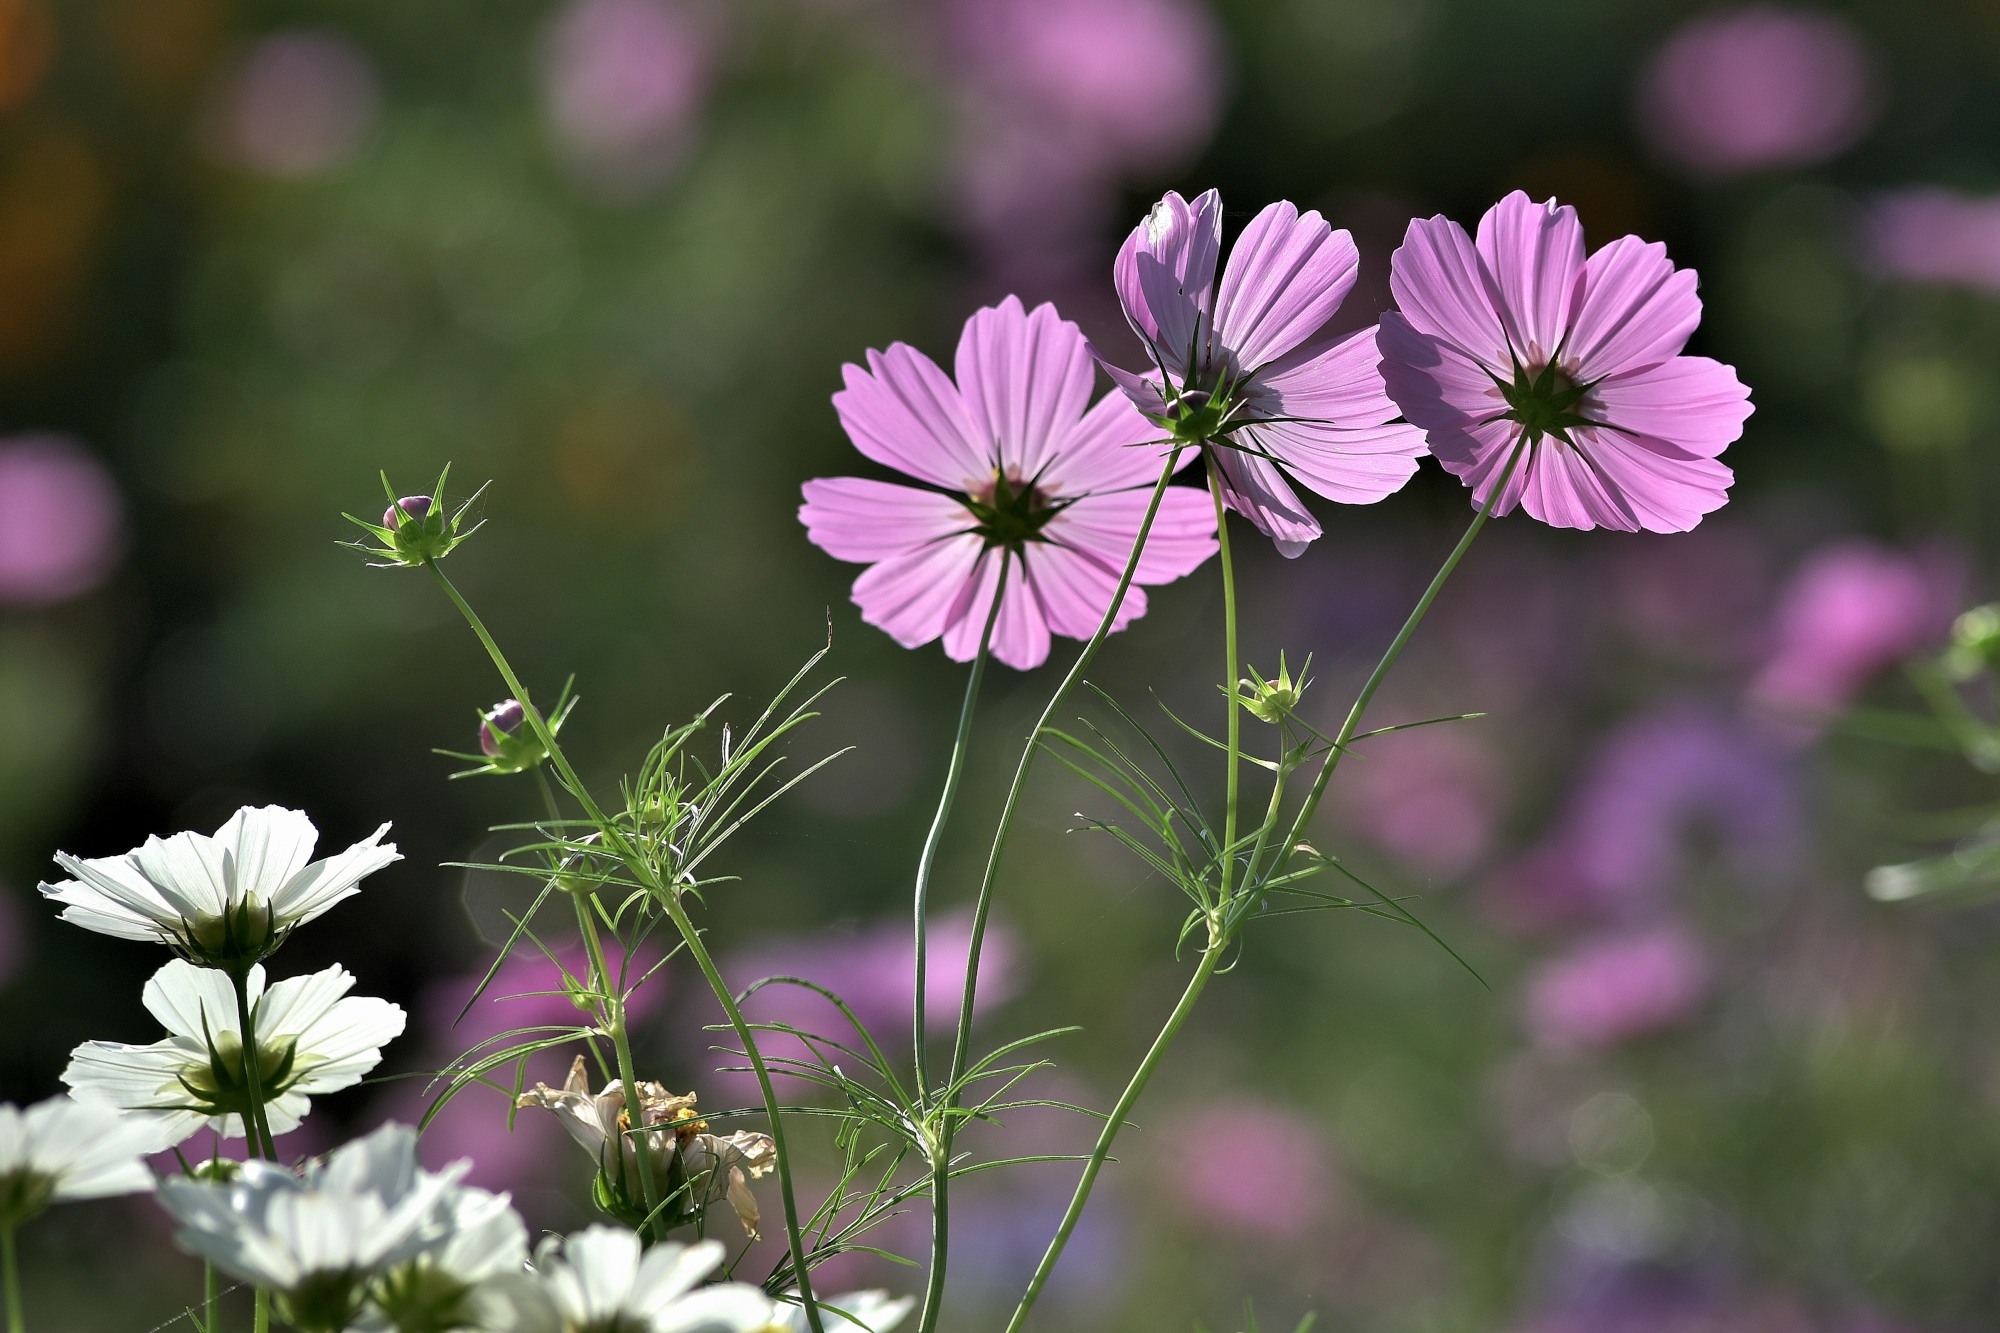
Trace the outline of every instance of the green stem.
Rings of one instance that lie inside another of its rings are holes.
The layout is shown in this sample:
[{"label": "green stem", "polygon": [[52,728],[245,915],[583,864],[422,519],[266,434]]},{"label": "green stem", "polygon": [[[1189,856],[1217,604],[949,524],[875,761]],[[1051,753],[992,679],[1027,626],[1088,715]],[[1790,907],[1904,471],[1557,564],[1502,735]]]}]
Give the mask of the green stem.
[{"label": "green stem", "polygon": [[246,1141],[251,1155],[277,1161],[274,1139],[269,1127],[262,1086],[261,1053],[253,1009],[248,999],[247,969],[233,968],[230,973],[234,990],[241,1040],[240,1048],[245,1075],[249,1114],[243,1117]]},{"label": "green stem", "polygon": [[1224,837],[1221,848],[1219,901],[1226,904],[1230,897],[1240,799],[1240,729],[1241,711],[1236,689],[1238,662],[1237,613],[1233,567],[1219,467],[1210,445],[1203,446],[1208,466],[1209,484],[1215,511],[1223,590],[1225,671],[1223,687],[1226,697],[1226,796]]},{"label": "green stem", "polygon": [[[978,965],[997,875],[1042,734],[1077,683],[1112,630],[1118,612],[1134,578],[1147,539],[1184,447],[1176,444],[1170,452],[1154,490],[1117,586],[1097,629],[1058,686],[1027,737],[1010,784],[977,895],[968,947],[964,984],[947,1095],[953,1099],[969,1059],[970,1035],[977,984]],[[952,1129],[948,1122],[945,1131],[947,1147]]]},{"label": "green stem", "polygon": [[[635,876],[655,901],[662,904],[727,1017],[758,1079],[774,1145],[789,1249],[798,1285],[798,1295],[812,1333],[824,1333],[822,1317],[812,1290],[780,1109],[766,1065],[732,991],[720,975],[672,887],[660,883],[652,868],[603,812],[570,763],[555,736],[482,620],[433,560],[425,564],[480,641],[559,774],[603,839],[605,847]],[[634,1088],[627,1087],[628,1106],[638,1106]]]},{"label": "green stem", "polygon": [[254,1295],[253,1320],[253,1333],[269,1333],[271,1318],[271,1293],[267,1288],[258,1287]]},{"label": "green stem", "polygon": [[[631,1052],[623,994],[611,974],[590,902],[583,893],[570,893],[592,973],[592,990],[600,1002],[599,1026],[611,1040],[627,1115],[635,1126],[642,1123],[643,1113],[637,1090],[636,1069]],[[643,1135],[633,1141],[646,1215],[650,1217],[657,1211],[660,1201],[648,1144]],[[560,819],[560,812],[543,770],[537,764],[533,771],[552,822]],[[622,1169],[623,1144],[617,1150]]]},{"label": "green stem", "polygon": [[201,1325],[204,1333],[218,1333],[220,1326],[219,1313],[216,1308],[218,1297],[218,1279],[213,1263],[205,1261],[203,1268],[203,1318]]},{"label": "green stem", "polygon": [[[1367,708],[1422,620],[1492,513],[1528,446],[1524,439],[1514,450],[1471,524],[1438,571],[1356,697],[1323,762],[1312,789],[1294,819],[1285,842],[1273,850],[1280,867],[1299,842]],[[1253,863],[1248,874],[1254,877],[1258,869]]]},{"label": "green stem", "polygon": [[0,1280],[4,1280],[4,1288],[8,1333],[26,1333],[16,1247],[16,1226],[0,1227]]},{"label": "green stem", "polygon": [[[913,1055],[919,1111],[929,1100],[927,1035],[927,925],[930,879],[936,853],[961,783],[972,725],[993,634],[1005,592],[1011,553],[1003,549],[995,592],[967,681],[943,790],[919,860],[913,895],[914,941]],[[930,1264],[918,1333],[932,1331],[941,1313],[949,1243],[949,1153],[932,1151],[932,1238]]]},{"label": "green stem", "polygon": [[1008,1324],[1006,1333],[1020,1333],[1082,1214],[1099,1173],[1120,1130],[1219,965],[1227,942],[1211,929],[1211,937],[1184,992],[1138,1066],[1103,1126],[1060,1224]]}]

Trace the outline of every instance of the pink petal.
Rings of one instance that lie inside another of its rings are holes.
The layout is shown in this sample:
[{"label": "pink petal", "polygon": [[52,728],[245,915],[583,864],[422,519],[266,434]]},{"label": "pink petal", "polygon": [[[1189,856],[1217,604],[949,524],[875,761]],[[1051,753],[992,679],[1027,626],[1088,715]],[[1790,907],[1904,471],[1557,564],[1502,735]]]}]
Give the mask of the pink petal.
[{"label": "pink petal", "polygon": [[1238,368],[1251,371],[1292,350],[1319,331],[1354,285],[1359,258],[1350,234],[1333,230],[1317,211],[1301,216],[1293,203],[1282,201],[1267,206],[1255,217],[1234,245],[1217,297],[1214,320],[1217,339],[1234,354]]},{"label": "pink petal", "polygon": [[[1183,577],[1217,552],[1213,500],[1201,490],[1176,485],[1165,492],[1134,579],[1136,583],[1157,584]],[[1070,505],[1044,528],[1050,544],[1071,548],[1107,571],[1114,583],[1125,564],[1151,498],[1147,491],[1134,491],[1092,496]],[[1101,617],[1104,602],[1100,601],[1094,614]]]},{"label": "pink petal", "polygon": [[1288,559],[1297,558],[1323,531],[1273,463],[1239,449],[1217,448],[1214,461],[1220,472],[1225,504],[1273,540],[1280,553]]},{"label": "pink petal", "polygon": [[989,447],[976,430],[957,389],[932,360],[907,345],[898,342],[885,353],[868,352],[869,370],[850,364],[842,367],[846,388],[832,397],[843,426],[858,449],[876,462],[952,490],[973,491],[992,479],[994,461]]},{"label": "pink petal", "polygon": [[1477,251],[1461,227],[1440,215],[1411,221],[1403,244],[1391,257],[1391,290],[1402,317],[1418,332],[1447,341],[1481,366],[1511,373],[1509,345],[1497,308],[1497,295]]},{"label": "pink petal", "polygon": [[997,306],[980,309],[966,322],[956,354],[957,383],[973,429],[989,451],[996,450],[1000,464],[1023,479],[1036,477],[1055,454],[1063,449],[1090,401],[1093,378],[1091,358],[1081,331],[1046,302],[1028,314],[1017,297],[1009,296]]},{"label": "pink petal", "polygon": [[1342,503],[1371,504],[1401,489],[1415,473],[1426,448],[1425,434],[1413,425],[1395,423],[1353,428],[1290,422],[1261,424],[1241,429],[1236,433],[1281,465],[1292,478],[1323,497]]},{"label": "pink petal", "polygon": [[1741,435],[1744,422],[1753,410],[1747,390],[1730,367],[1705,357],[1679,356],[1655,367],[1612,377],[1594,386],[1583,402],[1585,414],[1620,430],[1670,442],[1699,457],[1714,458]]},{"label": "pink petal", "polygon": [[1588,457],[1554,439],[1546,438],[1533,445],[1516,470],[1522,474],[1519,505],[1532,517],[1554,527],[1587,530],[1600,527],[1621,531],[1637,531],[1641,523],[1622,496],[1592,464],[1594,455]]},{"label": "pink petal", "polygon": [[1393,419],[1399,412],[1383,385],[1376,328],[1367,328],[1330,345],[1298,348],[1258,370],[1245,390],[1245,399],[1258,418],[1284,417],[1316,419],[1319,423],[1347,427],[1376,425]]},{"label": "pink petal", "polygon": [[1522,191],[1514,191],[1486,212],[1479,225],[1476,246],[1494,283],[1500,314],[1521,363],[1533,369],[1551,362],[1568,328],[1584,263],[1583,232],[1573,209],[1550,200],[1536,205]]},{"label": "pink petal", "polygon": [[1581,297],[1564,352],[1564,360],[1583,382],[1657,364],[1679,353],[1699,321],[1702,306],[1696,294],[1697,276],[1692,270],[1676,270],[1667,256],[1665,246],[1626,235],[1593,253],[1585,265]]},{"label": "pink petal", "polygon": [[944,539],[873,565],[859,576],[853,586],[852,599],[861,608],[863,619],[890,634],[905,647],[918,647],[942,634],[964,598],[970,595],[973,575],[984,544],[977,536],[968,535]]},{"label": "pink petal", "polygon": [[[1046,660],[1050,646],[1049,631],[1045,613],[1031,578],[1025,577],[1018,559],[1007,558],[1007,581],[989,648],[994,659],[1020,670],[1032,669]],[[982,552],[973,578],[963,585],[964,595],[955,600],[943,633],[943,646],[948,656],[956,661],[970,661],[976,654],[998,587],[1003,555],[998,549]]]},{"label": "pink petal", "polygon": [[[1122,392],[1113,392],[1100,399],[1075,427],[1053,462],[1043,471],[1040,486],[1045,494],[1065,497],[1148,486],[1156,481],[1168,455],[1163,428],[1145,418]],[[1195,450],[1184,450],[1176,466],[1185,467],[1195,456]]]},{"label": "pink petal", "polygon": [[1168,302],[1176,308],[1172,318],[1184,324],[1192,324],[1192,314],[1177,308],[1184,302],[1206,312],[1220,248],[1221,206],[1218,193],[1210,189],[1190,204],[1176,192],[1169,192],[1125,240],[1114,262],[1114,284],[1129,323],[1150,346],[1161,341],[1160,315],[1151,306],[1140,279],[1139,255],[1149,255],[1171,274],[1176,295]]},{"label": "pink petal", "polygon": [[[1427,430],[1431,452],[1443,467],[1471,488],[1474,508],[1484,506],[1520,437],[1520,428],[1515,422],[1503,421],[1481,422],[1462,421],[1457,425]],[[1493,509],[1495,515],[1509,514],[1522,500],[1532,459],[1522,459]]]},{"label": "pink petal", "polygon": [[1166,262],[1148,253],[1141,253],[1134,259],[1140,288],[1156,323],[1156,336],[1148,347],[1160,370],[1178,380],[1184,380],[1190,369],[1206,362],[1209,343],[1209,316],[1194,297],[1183,291],[1179,279]]},{"label": "pink petal", "polygon": [[1396,311],[1383,314],[1377,335],[1385,391],[1406,419],[1431,433],[1433,450],[1437,453],[1437,432],[1461,429],[1491,420],[1507,411],[1509,406],[1491,374],[1449,342],[1417,332]]},{"label": "pink petal", "polygon": [[[1087,639],[1094,635],[1113,596],[1123,561],[1114,569],[1095,557],[1065,547],[1046,543],[1035,546],[1028,551],[1030,578],[1051,629],[1071,638]],[[1147,598],[1139,586],[1128,587],[1112,627],[1120,631],[1147,611]]]},{"label": "pink petal", "polygon": [[1724,505],[1734,472],[1712,458],[1681,449],[1671,442],[1592,428],[1581,428],[1573,434],[1608,489],[1616,493],[1640,530],[1670,534],[1692,530],[1703,516]]},{"label": "pink petal", "polygon": [[840,560],[875,562],[907,553],[932,541],[967,531],[973,525],[967,509],[950,496],[899,484],[856,478],[814,479],[803,484],[804,502],[798,516],[808,528],[809,540]]},{"label": "pink petal", "polygon": [[1155,421],[1163,420],[1167,413],[1158,370],[1152,369],[1142,375],[1126,371],[1109,362],[1093,347],[1092,352],[1098,363],[1118,388],[1141,414]]}]

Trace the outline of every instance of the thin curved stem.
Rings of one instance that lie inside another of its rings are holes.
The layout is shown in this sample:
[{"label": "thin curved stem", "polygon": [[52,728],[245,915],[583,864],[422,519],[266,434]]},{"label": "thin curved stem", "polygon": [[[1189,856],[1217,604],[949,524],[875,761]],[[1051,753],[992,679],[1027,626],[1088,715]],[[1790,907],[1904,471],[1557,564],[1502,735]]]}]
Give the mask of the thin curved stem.
[{"label": "thin curved stem", "polygon": [[1233,567],[1219,467],[1208,445],[1203,448],[1208,466],[1209,486],[1215,510],[1223,590],[1225,674],[1223,680],[1226,704],[1226,795],[1224,837],[1221,846],[1219,901],[1225,903],[1230,899],[1240,798],[1240,733],[1241,711],[1235,683],[1239,669],[1237,611]]},{"label": "thin curved stem", "polygon": [[[1125,567],[1099,625],[1051,697],[1027,737],[1008,790],[975,902],[949,1085],[954,1089],[963,1077],[969,1058],[970,1033],[976,996],[978,965],[998,872],[1042,734],[1077,683],[1112,630],[1125,597],[1133,581],[1150,531],[1185,446],[1173,446],[1153,491]],[[946,1142],[952,1131],[946,1125]]]},{"label": "thin curved stem", "polygon": [[[1421,622],[1487,521],[1528,447],[1525,439],[1517,445],[1469,527],[1438,570],[1355,699],[1324,760],[1311,791],[1295,817],[1284,842],[1273,849],[1277,867],[1297,847],[1347,747],[1357,731],[1365,711]],[[1258,868],[1253,863],[1248,873],[1254,877]]]},{"label": "thin curved stem", "polygon": [[[638,878],[652,899],[662,905],[723,1009],[758,1079],[774,1145],[789,1251],[797,1281],[797,1292],[811,1333],[824,1333],[822,1315],[812,1290],[780,1108],[763,1056],[733,994],[713,962],[673,888],[660,883],[651,866],[604,813],[571,764],[546,721],[482,620],[434,561],[425,562],[427,567],[484,647],[514,699],[522,705],[525,719],[571,792],[601,836],[607,849]],[[635,1088],[625,1088],[629,1106],[638,1106]]]},{"label": "thin curved stem", "polygon": [[[913,894],[914,941],[913,1048],[916,1096],[920,1112],[929,1102],[927,1035],[927,935],[930,881],[936,853],[962,780],[973,720],[993,634],[1005,592],[1012,553],[1003,549],[994,596],[970,671],[958,721],[954,743],[939,803],[920,856]],[[918,1333],[932,1333],[941,1314],[949,1245],[949,1152],[934,1152],[931,1164],[932,1239],[930,1265]]]},{"label": "thin curved stem", "polygon": [[255,1290],[253,1309],[253,1333],[269,1333],[271,1318],[271,1294],[268,1288],[259,1287]]},{"label": "thin curved stem", "polygon": [[1138,1066],[1106,1120],[1058,1228],[1008,1324],[1006,1333],[1020,1333],[1035,1303],[1054,1270],[1084,1210],[1098,1176],[1119,1131],[1219,965],[1227,943],[1213,933],[1181,997]]}]

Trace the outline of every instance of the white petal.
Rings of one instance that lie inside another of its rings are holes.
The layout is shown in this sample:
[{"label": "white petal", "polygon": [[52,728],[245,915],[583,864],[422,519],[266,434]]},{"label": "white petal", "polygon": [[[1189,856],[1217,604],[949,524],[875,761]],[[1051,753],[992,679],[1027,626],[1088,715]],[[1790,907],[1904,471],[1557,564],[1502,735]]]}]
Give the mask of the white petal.
[{"label": "white petal", "polygon": [[659,1317],[671,1304],[694,1287],[723,1260],[723,1247],[716,1241],[704,1241],[687,1246],[666,1242],[655,1245],[646,1255],[640,1266],[629,1301],[631,1311]]},{"label": "white petal", "polygon": [[[143,1004],[170,1034],[195,1049],[204,1049],[209,1037],[227,1033],[241,1037],[235,992],[228,976],[219,970],[198,967],[178,958],[165,964],[147,982],[142,993]],[[247,996],[254,1007],[263,988],[263,968],[254,966],[246,979]]]},{"label": "white petal", "polygon": [[165,839],[150,836],[144,845],[131,854],[135,866],[184,917],[221,916],[239,900],[232,895],[223,848],[210,838],[193,832],[182,832]]},{"label": "white petal", "polygon": [[222,853],[231,904],[239,903],[253,895],[267,905],[273,904],[280,891],[309,861],[317,839],[317,831],[306,814],[278,806],[243,807],[234,813],[211,840]]},{"label": "white petal", "polygon": [[293,873],[269,899],[281,924],[292,925],[310,921],[340,901],[358,892],[358,881],[401,858],[394,844],[379,844],[391,826],[385,823],[366,839],[332,857],[307,865]]},{"label": "white petal", "polygon": [[297,1080],[291,1086],[301,1092],[319,1094],[351,1086],[379,1062],[381,1048],[404,1031],[407,1018],[400,1006],[374,997],[348,997],[340,1000],[330,1012],[299,1036],[296,1057]]}]

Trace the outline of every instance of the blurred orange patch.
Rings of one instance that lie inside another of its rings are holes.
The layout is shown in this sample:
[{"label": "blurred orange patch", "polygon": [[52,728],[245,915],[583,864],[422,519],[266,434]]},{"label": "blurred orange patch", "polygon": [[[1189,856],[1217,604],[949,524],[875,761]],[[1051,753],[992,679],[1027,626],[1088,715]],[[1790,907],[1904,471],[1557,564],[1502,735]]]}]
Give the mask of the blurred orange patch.
[{"label": "blurred orange patch", "polygon": [[76,127],[57,122],[24,127],[0,157],[0,371],[18,372],[43,366],[68,345],[81,320],[81,289],[108,210],[110,184],[103,163],[87,137]]},{"label": "blurred orange patch", "polygon": [[200,85],[220,54],[226,29],[227,10],[224,0],[115,0],[104,9],[104,34],[123,71],[135,86],[150,94],[172,97],[187,94]]},{"label": "blurred orange patch", "polygon": [[46,8],[29,0],[0,0],[0,109],[10,108],[26,100],[39,86],[51,63],[55,48],[56,30],[53,19]]}]

